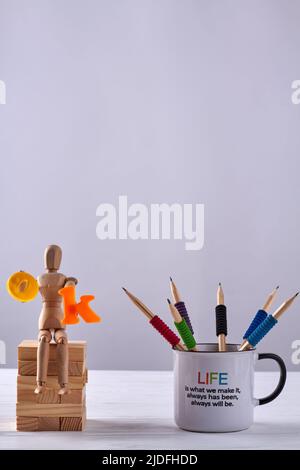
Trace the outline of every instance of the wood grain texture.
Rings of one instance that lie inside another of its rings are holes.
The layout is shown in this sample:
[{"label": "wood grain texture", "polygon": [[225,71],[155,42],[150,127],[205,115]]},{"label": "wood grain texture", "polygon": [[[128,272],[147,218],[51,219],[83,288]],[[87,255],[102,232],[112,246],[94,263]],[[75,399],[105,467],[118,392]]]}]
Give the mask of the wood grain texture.
[{"label": "wood grain texture", "polygon": [[16,419],[16,429],[17,431],[30,432],[38,431],[38,418],[34,417],[23,417],[17,416]]},{"label": "wood grain texture", "polygon": [[[18,390],[30,390],[34,391],[36,384],[36,376],[28,376],[18,375],[17,380]],[[74,376],[69,378],[69,388],[75,390],[82,389],[86,383],[87,375],[87,371],[85,371],[83,376]],[[47,388],[57,390],[60,388],[56,376],[51,376],[47,378]]]},{"label": "wood grain texture", "polygon": [[[36,361],[37,353],[37,348],[38,344],[37,340],[23,340],[18,347],[18,360],[23,361]],[[69,351],[69,361],[80,362],[84,362],[86,357],[86,341],[68,341]],[[51,342],[50,346],[49,361],[56,361],[56,344]]]},{"label": "wood grain texture", "polygon": [[44,390],[41,394],[34,394],[34,386],[30,389],[24,389],[18,386],[17,389],[17,402],[19,403],[28,402],[26,403],[55,404],[60,404],[60,395],[58,395],[58,391],[53,389],[48,389]]},{"label": "wood grain texture", "polygon": [[72,389],[70,394],[64,395],[58,395],[58,391],[53,389],[48,389],[44,390],[41,394],[37,394],[33,393],[33,388],[32,390],[24,389],[20,389],[18,386],[17,395],[17,402],[20,403],[50,404],[62,404],[66,403],[73,404],[77,404],[84,403],[85,399],[85,386],[81,389],[76,390]]},{"label": "wood grain texture", "polygon": [[[37,364],[36,360],[18,360],[18,374],[26,376],[32,376],[30,375],[36,376],[37,372]],[[85,371],[85,362],[81,362],[69,361],[68,368],[68,373],[69,377],[76,376],[82,376]],[[48,366],[48,376],[57,376],[58,374],[57,361],[49,361]]]},{"label": "wood grain texture", "polygon": [[81,404],[85,403],[86,397],[86,391],[85,386],[83,389],[79,390],[72,390],[70,394],[62,395],[58,396],[60,397],[60,403],[63,404]]},{"label": "wood grain texture", "polygon": [[62,417],[60,420],[60,430],[63,431],[83,431],[85,427],[86,421],[86,415],[85,410],[82,417]]},{"label": "wood grain texture", "polygon": [[58,417],[50,417],[46,416],[48,417],[38,417],[38,431],[60,431],[60,418]]},{"label": "wood grain texture", "polygon": [[19,418],[20,416],[29,417],[82,417],[83,413],[84,405],[82,404],[45,404],[23,403],[17,403],[16,408],[16,414]]},{"label": "wood grain texture", "polygon": [[48,431],[60,431],[60,427],[61,421],[59,417],[27,417],[17,416],[16,427],[17,431],[25,432]]}]

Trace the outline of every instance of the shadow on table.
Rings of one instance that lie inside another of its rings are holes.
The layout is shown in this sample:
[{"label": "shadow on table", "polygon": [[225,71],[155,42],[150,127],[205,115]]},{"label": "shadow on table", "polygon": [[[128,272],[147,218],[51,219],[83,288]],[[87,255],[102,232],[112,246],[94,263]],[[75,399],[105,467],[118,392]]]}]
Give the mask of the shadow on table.
[{"label": "shadow on table", "polygon": [[[156,433],[163,434],[179,433],[190,434],[198,434],[179,429],[175,424],[169,423],[158,423],[151,420],[147,421],[133,420],[131,419],[127,421],[123,419],[118,422],[105,417],[104,419],[87,419],[86,431],[90,432],[101,433],[105,434],[109,433],[114,434],[135,433],[148,434]],[[291,435],[296,436],[298,433],[300,438],[300,423],[287,423],[284,425],[281,423],[260,422],[262,423],[256,423],[246,430],[232,433],[197,433],[200,435],[213,435],[217,436],[244,435],[246,434],[253,437],[257,436],[278,435]]]},{"label": "shadow on table", "polygon": [[283,435],[284,434],[288,435],[290,434],[297,435],[297,432],[300,436],[300,423],[291,423],[287,422],[284,424],[281,422],[276,423],[272,422],[273,423],[267,422],[262,422],[258,423],[255,423],[247,430],[241,432],[246,433],[257,435],[275,435],[279,434]]},{"label": "shadow on table", "polygon": [[136,434],[137,433],[141,433],[145,434],[150,433],[157,432],[169,434],[172,432],[180,431],[176,426],[168,423],[164,424],[158,424],[156,420],[156,422],[135,420],[127,420],[123,419],[118,422],[115,419],[111,420],[108,418],[103,419],[88,419],[86,423],[86,431],[90,432],[94,432],[106,434],[109,433],[116,434],[121,433],[123,434],[127,432]]}]

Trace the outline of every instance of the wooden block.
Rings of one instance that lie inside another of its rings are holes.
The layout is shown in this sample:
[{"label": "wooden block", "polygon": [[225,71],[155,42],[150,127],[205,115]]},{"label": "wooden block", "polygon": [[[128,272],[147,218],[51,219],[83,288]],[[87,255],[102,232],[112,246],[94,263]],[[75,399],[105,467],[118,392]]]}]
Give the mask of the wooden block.
[{"label": "wooden block", "polygon": [[57,379],[56,346],[55,342],[50,344],[50,353],[48,369],[47,385],[43,393],[36,395],[34,392],[36,385],[37,351],[38,341],[26,340],[18,346],[18,369],[19,373],[17,379],[17,401],[16,410],[18,431],[81,431],[84,429],[86,417],[86,390],[85,386],[88,377],[88,373],[86,367],[86,342],[82,341],[73,341],[69,342],[69,386],[71,393],[67,395],[58,395],[58,391],[60,387]]},{"label": "wooden block", "polygon": [[[20,403],[27,402],[31,403],[50,404],[60,404],[60,395],[58,395],[58,391],[53,389],[46,389],[40,394],[34,394],[34,386],[30,389],[24,389],[17,386],[17,402]],[[80,390],[77,391],[80,392]]]},{"label": "wooden block", "polygon": [[[29,376],[33,375],[36,376],[37,372],[37,362],[32,360],[18,360],[18,372],[20,375]],[[86,368],[85,366],[85,362],[81,362],[69,361],[68,367],[69,371],[68,372],[70,377],[73,376],[82,376],[84,373]],[[57,361],[49,361],[48,366],[48,376],[58,376],[57,365]]]},{"label": "wooden block", "polygon": [[73,404],[80,404],[84,403],[85,399],[85,386],[83,389],[71,390],[71,393],[66,395],[58,395],[58,390],[48,389],[44,390],[41,394],[37,394],[33,393],[33,389],[30,390],[26,389],[22,389],[18,388],[17,393],[17,403],[25,403],[48,404],[62,404],[66,403]]},{"label": "wooden block", "polygon": [[[30,390],[34,391],[36,384],[36,376],[29,376],[17,375],[17,382],[18,390]],[[81,390],[84,386],[86,382],[87,372],[86,374],[86,370],[83,376],[74,376],[69,378],[69,388],[76,390]],[[57,380],[57,376],[51,376],[47,378],[47,388],[50,389],[58,390],[60,387]]]},{"label": "wooden block", "polygon": [[[38,344],[37,340],[23,340],[18,347],[18,360],[23,361],[36,361],[37,353],[37,348]],[[69,341],[69,360],[76,362],[85,362],[86,352],[86,341]],[[50,346],[49,361],[56,361],[56,344],[51,342]]]},{"label": "wooden block", "polygon": [[63,431],[82,431],[84,427],[83,423],[83,419],[80,417],[65,417],[61,418],[61,425],[60,430]]},{"label": "wooden block", "polygon": [[16,408],[16,416],[35,417],[82,417],[85,404],[46,404],[24,403],[17,403]]},{"label": "wooden block", "polygon": [[42,431],[60,431],[60,418],[52,417],[40,417],[42,418],[34,417],[25,417],[17,416],[16,423],[16,427],[17,431],[29,432]]},{"label": "wooden block", "polygon": [[60,430],[63,431],[83,431],[85,427],[86,421],[86,413],[85,411],[82,417],[62,417],[60,420]]},{"label": "wooden block", "polygon": [[60,403],[63,404],[83,404],[85,403],[86,393],[85,387],[81,390],[72,390],[70,394],[63,395],[62,394]]},{"label": "wooden block", "polygon": [[60,431],[60,418],[58,417],[39,417],[38,420],[38,431]]},{"label": "wooden block", "polygon": [[38,431],[38,418],[34,417],[23,417],[17,416],[16,419],[16,430],[19,431],[29,432]]}]

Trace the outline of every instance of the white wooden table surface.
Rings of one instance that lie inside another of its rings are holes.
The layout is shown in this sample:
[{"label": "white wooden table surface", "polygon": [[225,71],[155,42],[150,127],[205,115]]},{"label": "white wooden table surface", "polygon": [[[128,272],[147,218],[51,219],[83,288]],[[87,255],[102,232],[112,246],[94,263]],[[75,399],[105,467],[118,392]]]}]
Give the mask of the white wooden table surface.
[{"label": "white wooden table surface", "polygon": [[[173,420],[172,372],[132,371],[89,371],[89,382],[87,386],[87,426],[85,432],[47,432],[25,433],[15,432],[16,370],[0,369],[0,449],[103,449],[107,450],[122,449],[281,449],[300,449],[300,373],[296,372],[288,374],[286,387],[280,396],[272,403],[255,408],[255,424],[248,430],[240,432],[221,434],[204,434],[187,432],[177,428]],[[278,374],[270,372],[258,372],[256,378],[256,394],[260,397],[269,393],[278,379]]]}]

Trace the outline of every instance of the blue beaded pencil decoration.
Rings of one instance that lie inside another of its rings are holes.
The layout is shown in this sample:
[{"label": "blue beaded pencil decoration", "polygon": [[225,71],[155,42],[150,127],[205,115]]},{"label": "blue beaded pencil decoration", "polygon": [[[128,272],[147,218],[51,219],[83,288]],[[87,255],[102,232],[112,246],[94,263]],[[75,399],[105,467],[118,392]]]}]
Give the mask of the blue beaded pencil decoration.
[{"label": "blue beaded pencil decoration", "polygon": [[279,288],[279,286],[277,286],[269,295],[265,303],[262,308],[258,310],[256,314],[245,333],[243,337],[243,341],[240,347],[242,347],[246,342],[248,338],[253,332],[265,319],[268,315],[268,311],[270,308],[273,302]]},{"label": "blue beaded pencil decoration", "polygon": [[285,301],[281,305],[272,315],[268,315],[263,321],[250,335],[247,339],[245,343],[239,348],[239,351],[245,351],[254,348],[273,327],[274,325],[278,323],[278,320],[283,313],[289,308],[297,296],[298,296],[299,292],[297,293]]},{"label": "blue beaded pencil decoration", "polygon": [[194,335],[194,331],[187,311],[185,304],[181,299],[179,292],[171,276],[170,279],[170,286],[174,304],[181,316],[185,321],[189,328],[192,334]]}]

